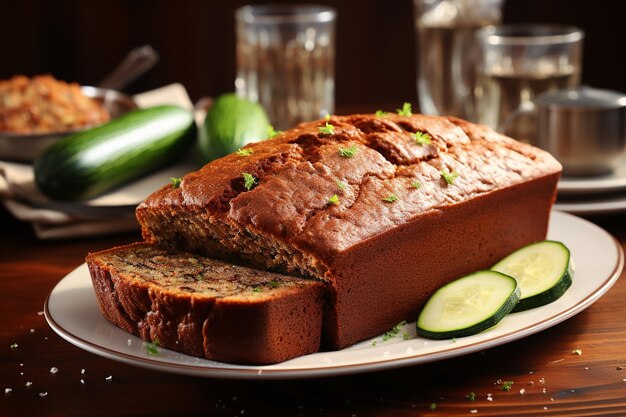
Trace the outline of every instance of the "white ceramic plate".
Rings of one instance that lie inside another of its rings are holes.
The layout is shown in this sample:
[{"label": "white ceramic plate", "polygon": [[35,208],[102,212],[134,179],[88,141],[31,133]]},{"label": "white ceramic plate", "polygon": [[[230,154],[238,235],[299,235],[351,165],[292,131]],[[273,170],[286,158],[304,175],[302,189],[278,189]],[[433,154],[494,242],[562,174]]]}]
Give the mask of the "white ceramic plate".
[{"label": "white ceramic plate", "polygon": [[563,176],[558,185],[558,193],[561,195],[584,195],[608,193],[626,190],[626,159],[621,165],[620,165],[611,173],[607,175],[595,177],[571,177]]},{"label": "white ceramic plate", "polygon": [[[416,337],[412,324],[406,326],[398,336],[386,341],[379,337],[340,351],[316,353],[271,366],[245,366],[221,363],[194,357],[161,348],[159,355],[148,355],[145,342],[113,326],[100,315],[86,265],[81,266],[62,279],[51,292],[45,303],[45,315],[51,327],[62,337],[71,343],[90,352],[118,361],[151,369],[196,376],[245,379],[301,378],[348,374],[409,366],[467,354],[516,340],[553,326],[585,309],[607,291],[620,275],[624,261],[622,249],[616,240],[603,230],[588,221],[563,213],[553,212],[548,238],[562,241],[569,247],[575,260],[576,268],[572,286],[563,297],[551,304],[535,309],[509,315],[496,327],[480,334],[455,340],[435,341]],[[403,340],[402,334],[405,330],[411,335],[411,340]]]},{"label": "white ceramic plate", "polygon": [[554,206],[554,209],[578,215],[604,215],[626,211],[626,194],[613,195],[571,200],[562,199],[557,201]]}]

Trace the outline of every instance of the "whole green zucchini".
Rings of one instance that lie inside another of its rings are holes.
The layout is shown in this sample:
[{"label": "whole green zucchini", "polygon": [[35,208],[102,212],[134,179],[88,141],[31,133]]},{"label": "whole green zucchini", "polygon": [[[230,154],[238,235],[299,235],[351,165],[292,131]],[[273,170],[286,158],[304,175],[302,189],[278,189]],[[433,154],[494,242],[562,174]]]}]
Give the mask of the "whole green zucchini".
[{"label": "whole green zucchini", "polygon": [[218,97],[213,105],[208,111],[198,139],[200,153],[203,163],[208,162],[234,152],[248,143],[267,139],[269,120],[263,107],[259,104],[237,96],[232,93],[226,93]]},{"label": "whole green zucchini", "polygon": [[133,111],[100,126],[68,136],[53,145],[41,154],[35,162],[35,180],[39,190],[52,199],[73,201],[90,199],[150,172],[175,162],[181,158],[195,139],[197,131],[193,116],[190,112],[175,106],[163,105]]}]

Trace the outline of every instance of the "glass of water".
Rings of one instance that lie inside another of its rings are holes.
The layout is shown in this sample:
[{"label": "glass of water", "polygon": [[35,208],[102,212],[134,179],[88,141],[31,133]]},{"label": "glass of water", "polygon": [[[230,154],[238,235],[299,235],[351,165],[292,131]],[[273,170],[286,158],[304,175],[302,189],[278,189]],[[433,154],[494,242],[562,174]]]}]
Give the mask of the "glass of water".
[{"label": "glass of water", "polygon": [[483,27],[500,23],[501,19],[501,10],[505,0],[414,0],[415,23],[417,39],[418,96],[421,113],[436,115],[451,115],[475,121],[474,89],[476,84],[476,65],[479,58],[476,37],[477,30]]},{"label": "glass of water", "polygon": [[478,69],[478,79],[476,91],[478,121],[488,125],[509,136],[526,142],[535,143],[537,128],[537,116],[534,103],[535,97],[543,92],[577,87],[580,83],[582,48],[584,33],[579,28],[556,25],[532,25],[506,25],[481,29],[477,36],[481,51]]},{"label": "glass of water", "polygon": [[285,130],[300,122],[317,119],[334,112],[334,75],[336,10],[328,7],[312,5],[298,5],[279,4],[247,6],[237,9],[235,14],[237,42],[236,47],[237,74],[235,83],[237,95],[258,102],[265,108],[275,129]]}]

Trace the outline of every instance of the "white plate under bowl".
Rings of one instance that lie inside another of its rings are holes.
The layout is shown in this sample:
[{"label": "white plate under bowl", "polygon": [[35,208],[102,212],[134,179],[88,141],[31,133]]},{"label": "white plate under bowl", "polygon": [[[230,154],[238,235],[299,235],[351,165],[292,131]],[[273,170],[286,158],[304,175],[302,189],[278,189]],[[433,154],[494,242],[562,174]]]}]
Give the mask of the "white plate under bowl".
[{"label": "white plate under bowl", "polygon": [[618,194],[614,195],[593,197],[571,200],[562,199],[557,201],[554,205],[555,209],[572,214],[579,215],[605,215],[622,212],[626,211],[626,194]]},{"label": "white plate under bowl", "polygon": [[350,374],[403,367],[464,355],[520,339],[555,325],[587,308],[609,289],[619,276],[624,265],[624,256],[620,244],[604,230],[587,221],[565,213],[553,212],[548,238],[564,242],[570,249],[577,265],[572,287],[559,300],[542,307],[509,315],[496,327],[480,334],[454,340],[435,341],[415,336],[414,324],[407,325],[405,329],[412,338],[403,341],[402,330],[397,337],[384,341],[381,336],[340,351],[315,353],[270,366],[250,366],[222,363],[183,354],[161,348],[159,355],[148,355],[145,342],[109,323],[100,315],[86,264],[82,265],[61,280],[52,291],[45,302],[45,316],[51,327],[62,337],[74,345],[101,356],[129,364],[156,370],[197,376],[242,379],[288,379]]},{"label": "white plate under bowl", "polygon": [[577,195],[588,195],[626,191],[626,159],[611,173],[603,176],[581,177],[574,177],[562,176],[557,188],[560,195],[574,196]]}]

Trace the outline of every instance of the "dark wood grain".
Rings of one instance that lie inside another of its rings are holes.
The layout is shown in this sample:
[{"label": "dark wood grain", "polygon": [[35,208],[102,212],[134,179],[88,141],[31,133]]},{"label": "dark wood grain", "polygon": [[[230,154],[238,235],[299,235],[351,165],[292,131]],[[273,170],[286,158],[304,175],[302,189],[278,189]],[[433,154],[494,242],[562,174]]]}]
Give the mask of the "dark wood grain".
[{"label": "dark wood grain", "polygon": [[[103,416],[122,415],[145,416],[199,415],[241,416],[371,416],[467,415],[506,416],[552,415],[565,416],[626,416],[626,368],[626,293],[626,280],[620,279],[608,293],[592,306],[575,317],[536,335],[499,347],[451,360],[394,370],[359,375],[292,381],[240,381],[205,379],[160,373],[129,366],[96,356],[73,346],[52,332],[41,313],[45,297],[60,278],[82,263],[86,253],[139,239],[137,233],[106,238],[45,242],[36,240],[28,225],[15,221],[5,212],[0,212],[2,228],[0,245],[0,416]],[[626,229],[620,217],[598,219],[599,223],[626,244]],[[514,381],[511,391],[502,391],[498,381]],[[477,395],[473,402],[465,398],[471,391]],[[435,413],[429,410],[430,403],[437,403]],[[582,356],[571,353],[576,348],[582,349]],[[52,375],[50,367],[58,367],[58,373]],[[5,387],[14,389],[9,395],[4,393]]]}]

